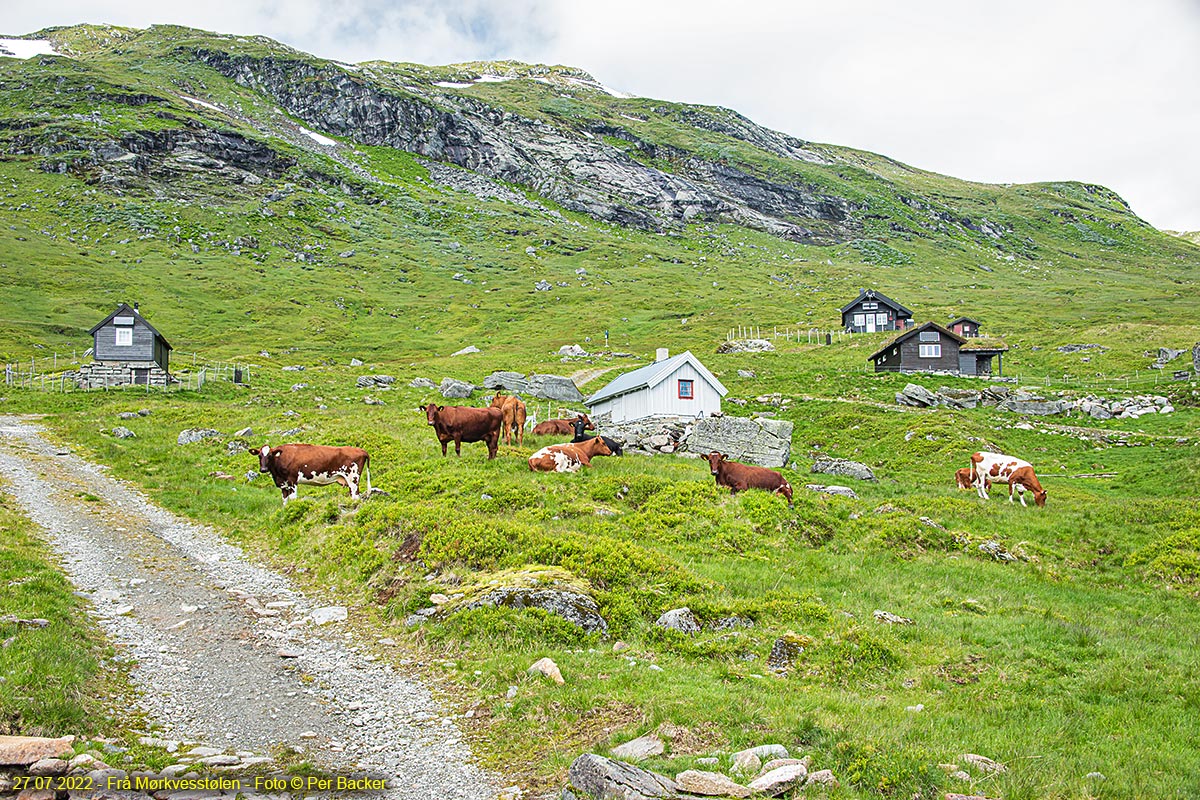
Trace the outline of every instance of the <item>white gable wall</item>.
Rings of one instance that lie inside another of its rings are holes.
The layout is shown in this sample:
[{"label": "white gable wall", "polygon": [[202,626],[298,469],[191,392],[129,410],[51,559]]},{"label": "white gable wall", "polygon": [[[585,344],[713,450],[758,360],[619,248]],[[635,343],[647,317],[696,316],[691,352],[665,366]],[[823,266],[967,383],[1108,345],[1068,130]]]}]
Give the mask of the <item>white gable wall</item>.
[{"label": "white gable wall", "polygon": [[[603,400],[591,408],[591,413],[598,415],[610,412],[612,422],[617,423],[631,421],[650,416],[700,417],[721,411],[721,395],[691,364],[684,362],[666,378],[653,388],[643,388],[614,398]],[[680,379],[693,379],[694,400],[683,400],[678,397],[678,383]]]}]

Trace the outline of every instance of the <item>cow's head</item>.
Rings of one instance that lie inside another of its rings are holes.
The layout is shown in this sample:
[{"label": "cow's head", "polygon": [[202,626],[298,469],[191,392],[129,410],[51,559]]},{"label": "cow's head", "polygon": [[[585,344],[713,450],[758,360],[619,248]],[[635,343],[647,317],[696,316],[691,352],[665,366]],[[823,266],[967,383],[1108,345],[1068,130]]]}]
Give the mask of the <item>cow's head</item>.
[{"label": "cow's head", "polygon": [[579,414],[571,422],[571,424],[582,423],[584,427],[580,430],[595,430],[595,426],[586,414]]},{"label": "cow's head", "polygon": [[272,450],[269,445],[264,445],[260,448],[248,448],[248,453],[258,456],[260,463],[260,473],[269,473],[272,460],[278,456],[279,449]]},{"label": "cow's head", "polygon": [[956,483],[959,489],[971,489],[973,481],[973,468],[961,468],[956,471],[955,475]]},{"label": "cow's head", "polygon": [[575,437],[581,437],[587,428],[587,422],[581,417],[577,417],[569,422],[574,430]]},{"label": "cow's head", "polygon": [[438,406],[431,402],[425,406],[422,410],[426,413],[427,419],[429,425],[435,425],[437,414],[444,409],[444,406]]},{"label": "cow's head", "polygon": [[1046,503],[1047,493],[1044,489],[1040,491],[1034,491],[1034,497],[1035,503],[1037,507],[1044,507]]},{"label": "cow's head", "polygon": [[490,402],[490,407],[499,408],[503,408],[508,398],[500,392],[497,392]]},{"label": "cow's head", "polygon": [[709,461],[711,474],[716,475],[718,474],[720,464],[726,460],[727,456],[717,451],[714,451],[707,454],[705,458]]},{"label": "cow's head", "polygon": [[602,436],[598,436],[594,438],[593,451],[594,455],[611,455],[614,453]]}]

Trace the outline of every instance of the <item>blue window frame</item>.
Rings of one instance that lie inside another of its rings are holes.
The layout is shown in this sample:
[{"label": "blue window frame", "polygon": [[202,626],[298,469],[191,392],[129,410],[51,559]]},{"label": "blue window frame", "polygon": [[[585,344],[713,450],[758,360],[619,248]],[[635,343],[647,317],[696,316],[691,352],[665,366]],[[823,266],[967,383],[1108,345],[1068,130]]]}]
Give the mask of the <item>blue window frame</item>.
[{"label": "blue window frame", "polygon": [[679,399],[694,399],[694,380],[690,379],[679,379],[678,384],[678,395]]}]

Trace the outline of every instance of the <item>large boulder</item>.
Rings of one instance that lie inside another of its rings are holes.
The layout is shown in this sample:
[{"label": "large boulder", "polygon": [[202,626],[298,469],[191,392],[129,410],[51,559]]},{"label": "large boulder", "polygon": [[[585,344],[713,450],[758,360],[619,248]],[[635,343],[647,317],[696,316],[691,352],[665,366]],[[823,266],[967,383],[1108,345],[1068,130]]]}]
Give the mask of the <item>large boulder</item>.
[{"label": "large boulder", "polygon": [[731,797],[746,798],[751,796],[752,790],[734,781],[721,773],[695,770],[687,770],[676,775],[677,786],[682,791],[702,796]]},{"label": "large boulder", "polygon": [[660,627],[677,631],[689,635],[693,635],[701,632],[701,627],[693,612],[687,606],[664,612],[658,619],[655,624]]},{"label": "large boulder", "polygon": [[608,624],[601,615],[595,600],[585,594],[559,589],[523,587],[501,587],[491,591],[479,598],[463,605],[459,610],[466,610],[488,606],[520,609],[537,608],[560,617],[578,626],[589,633],[608,631]]},{"label": "large boulder", "polygon": [[74,736],[54,738],[16,736],[0,736],[0,765],[11,766],[27,766],[46,758],[55,758],[71,753]]},{"label": "large boulder", "polygon": [[724,354],[731,353],[754,352],[770,352],[775,350],[773,343],[764,339],[744,339],[740,340],[732,340],[722,343],[717,349],[717,353]]},{"label": "large boulder", "polygon": [[454,399],[463,399],[471,397],[475,389],[472,384],[445,376],[439,388],[443,397]]},{"label": "large boulder", "polygon": [[583,754],[574,761],[568,771],[568,786],[564,793],[571,792],[571,796],[599,800],[654,800],[658,798],[675,798],[678,792],[675,782],[665,776],[639,768],[630,764],[593,754]]},{"label": "large boulder", "polygon": [[177,441],[177,445],[181,446],[201,441],[210,438],[217,438],[222,435],[219,431],[212,429],[185,429],[178,434]]},{"label": "large boulder", "polygon": [[1193,370],[1200,376],[1200,341],[1193,347],[1192,354]]},{"label": "large boulder", "polygon": [[860,480],[876,480],[871,468],[861,463],[845,459],[825,457],[818,457],[810,469],[811,473],[820,473],[854,478]]},{"label": "large boulder", "polygon": [[438,384],[424,377],[417,377],[410,381],[409,386],[413,388],[429,388],[431,389],[438,388]]},{"label": "large boulder", "polygon": [[766,418],[751,419],[742,417],[720,416],[700,419],[695,422],[690,433],[680,443],[684,450],[702,455],[714,451],[725,453],[732,460],[767,467],[781,467],[789,463],[791,452],[791,439],[794,426],[791,422]]},{"label": "large boulder", "polygon": [[528,376],[529,392],[536,398],[572,403],[579,403],[583,401],[583,396],[571,378],[563,376],[551,375],[534,374]]},{"label": "large boulder", "polygon": [[939,405],[939,400],[935,393],[917,384],[910,383],[905,386],[904,390],[896,394],[896,400],[897,404],[919,407],[933,407]]},{"label": "large boulder", "polygon": [[484,378],[483,384],[484,388],[493,390],[502,389],[513,393],[526,394],[530,391],[530,384],[521,373],[509,371],[497,371]]}]

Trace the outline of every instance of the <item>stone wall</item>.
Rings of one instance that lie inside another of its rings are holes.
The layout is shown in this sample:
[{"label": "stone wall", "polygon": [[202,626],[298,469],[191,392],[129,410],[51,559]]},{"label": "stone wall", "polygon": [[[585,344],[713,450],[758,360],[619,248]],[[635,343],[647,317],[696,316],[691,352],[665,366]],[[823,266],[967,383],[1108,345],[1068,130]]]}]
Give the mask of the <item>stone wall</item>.
[{"label": "stone wall", "polygon": [[154,361],[142,362],[127,362],[97,361],[82,366],[76,373],[66,375],[74,381],[79,389],[94,389],[133,385],[134,369],[149,369],[148,381],[150,386],[165,387],[171,379],[168,373],[163,370]]}]

